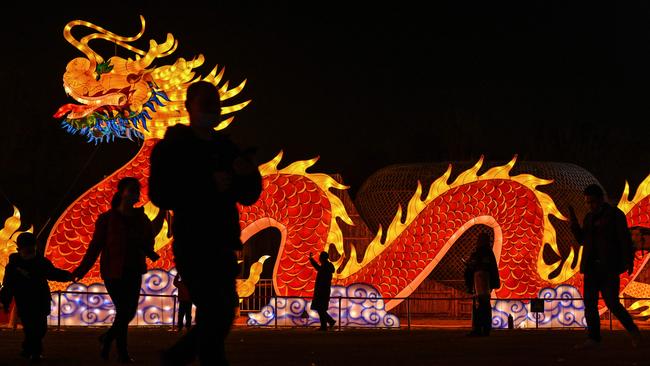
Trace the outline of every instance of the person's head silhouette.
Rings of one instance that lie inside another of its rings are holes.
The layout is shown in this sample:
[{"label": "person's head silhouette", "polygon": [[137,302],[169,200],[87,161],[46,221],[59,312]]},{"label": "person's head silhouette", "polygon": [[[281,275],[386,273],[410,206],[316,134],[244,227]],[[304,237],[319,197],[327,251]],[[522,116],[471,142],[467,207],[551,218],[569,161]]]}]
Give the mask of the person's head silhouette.
[{"label": "person's head silhouette", "polygon": [[478,248],[490,248],[492,243],[490,236],[487,232],[480,232],[477,239],[476,246]]},{"label": "person's head silhouette", "polygon": [[594,213],[598,211],[602,206],[604,202],[604,193],[602,189],[599,185],[595,184],[591,184],[584,189],[584,196],[585,202],[591,212]]},{"label": "person's head silhouette", "polygon": [[329,254],[326,252],[324,251],[320,253],[319,258],[320,262],[323,263],[327,262],[329,258]]},{"label": "person's head silhouette", "polygon": [[37,248],[37,241],[36,237],[33,233],[29,232],[24,232],[17,236],[16,243],[18,252],[20,256],[24,259],[28,259],[32,258],[36,256]]},{"label": "person's head silhouette", "polygon": [[117,191],[114,195],[111,202],[111,207],[116,210],[123,202],[130,208],[137,203],[140,199],[140,191],[141,187],[140,183],[138,179],[133,177],[126,177],[121,179],[118,183],[117,187]]},{"label": "person's head silhouette", "polygon": [[219,92],[216,86],[206,81],[200,81],[192,84],[188,87],[186,95],[185,106],[189,114],[190,122],[190,126],[201,128],[214,128],[220,123],[221,107]]}]

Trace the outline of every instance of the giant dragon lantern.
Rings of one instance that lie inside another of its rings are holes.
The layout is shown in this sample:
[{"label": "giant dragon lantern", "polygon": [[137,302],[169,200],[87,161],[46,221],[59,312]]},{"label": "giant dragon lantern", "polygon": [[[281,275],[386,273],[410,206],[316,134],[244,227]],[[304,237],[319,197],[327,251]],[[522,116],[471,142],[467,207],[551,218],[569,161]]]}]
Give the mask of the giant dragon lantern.
[{"label": "giant dragon lantern", "polygon": [[[566,220],[551,197],[537,188],[554,182],[528,174],[510,175],[517,159],[479,174],[484,158],[451,181],[451,167],[428,187],[418,186],[404,210],[397,208],[393,221],[384,231],[381,227],[362,253],[344,250],[345,237],[339,225],[364,224],[352,220],[338,194],[347,188],[329,175],[308,172],[317,159],[294,162],[280,168],[282,153],[258,167],[264,179],[261,198],[253,205],[239,208],[243,242],[266,228],[277,228],[282,236],[278,253],[265,253],[275,258],[273,285],[277,298],[248,319],[249,325],[268,325],[280,320],[284,324],[314,324],[318,317],[309,308],[316,274],[308,262],[308,254],[323,250],[338,251],[330,311],[346,325],[397,327],[401,322],[391,311],[415,291],[441,262],[465,231],[478,224],[492,228],[502,286],[492,294],[501,300],[493,301],[494,326],[502,326],[508,314],[514,314],[518,327],[541,319],[528,312],[528,299],[556,297],[567,299],[547,306],[541,323],[556,326],[585,326],[581,300],[582,277],[577,272],[582,250],[572,251],[564,258],[549,262],[542,254],[546,250],[561,256],[551,218]],[[196,75],[195,69],[205,62],[201,55],[192,60],[179,58],[166,65],[179,44],[170,33],[162,44],[150,39],[148,49],[142,50],[133,45],[144,35],[145,21],[141,16],[141,31],[132,37],[123,37],[85,21],[71,21],[64,29],[64,38],[84,55],[68,62],[63,78],[63,89],[76,102],[63,105],[55,114],[65,129],[97,144],[123,139],[142,141],[141,149],[129,162],[76,199],[57,220],[47,241],[46,255],[58,267],[72,271],[80,261],[92,237],[96,217],[109,208],[111,197],[119,180],[127,176],[137,177],[143,185],[142,204],[158,230],[155,247],[161,258],[143,280],[144,296],[136,323],[171,323],[171,305],[152,295],[173,293],[171,279],[175,274],[166,214],[149,202],[147,192],[150,151],[169,125],[189,122],[183,99],[188,85],[199,80],[211,82],[219,88],[225,118],[216,129],[223,129],[233,122],[233,114],[246,106],[250,101],[233,102],[243,89],[245,81],[233,88],[223,79],[224,69],[216,67],[205,76]],[[111,302],[102,297],[70,293],[53,299],[60,302],[62,324],[102,324],[110,321],[112,314]],[[645,180],[633,200],[622,199],[620,206],[627,215],[629,224],[650,227],[649,214],[650,180]],[[633,281],[649,258],[647,254],[635,258],[635,273],[622,277],[621,290],[639,297],[650,296],[650,287]],[[131,52],[132,58],[113,57],[105,59],[91,48],[91,42],[108,41]],[[95,266],[83,283],[69,285],[68,291],[102,292],[103,288]],[[242,297],[251,295],[261,270],[264,257],[252,267],[249,279],[239,280],[238,291]],[[71,34],[74,28],[89,28],[93,32],[78,40]],[[649,304],[635,303],[636,308]]]}]

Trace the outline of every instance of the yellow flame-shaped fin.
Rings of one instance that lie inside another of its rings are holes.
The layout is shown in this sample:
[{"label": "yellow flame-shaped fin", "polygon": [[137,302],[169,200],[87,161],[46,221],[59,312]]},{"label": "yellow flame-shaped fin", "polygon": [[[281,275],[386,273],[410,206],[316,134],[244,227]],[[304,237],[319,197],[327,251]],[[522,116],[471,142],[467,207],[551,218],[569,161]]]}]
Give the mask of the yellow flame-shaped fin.
[{"label": "yellow flame-shaped fin", "polygon": [[[157,251],[165,246],[171,242],[172,238],[168,237],[169,230],[169,226],[167,220],[164,220],[160,231],[156,236],[154,246],[154,251],[158,252]],[[154,220],[160,211],[160,209],[151,202],[149,200],[144,206],[145,213],[151,222]]]},{"label": "yellow flame-shaped fin", "polygon": [[[8,261],[9,255],[16,251],[16,245],[15,241],[18,235],[25,231],[18,231],[22,224],[20,212],[16,206],[13,206],[13,215],[6,219],[4,223],[4,227],[0,230],[0,282],[4,277],[5,268]],[[27,232],[33,233],[33,226],[26,231]]]},{"label": "yellow flame-shaped fin", "polygon": [[259,282],[260,278],[263,268],[263,264],[270,256],[266,255],[261,257],[258,261],[252,264],[250,270],[248,279],[245,280],[241,279],[237,279],[236,284],[236,289],[241,303],[241,298],[247,297],[253,294],[255,289],[255,285]]},{"label": "yellow flame-shaped fin", "polygon": [[650,316],[650,300],[641,300],[634,302],[628,309],[634,311],[632,310],[637,310],[643,308],[645,308],[645,310],[641,311],[638,315],[642,317]]},{"label": "yellow flame-shaped fin", "polygon": [[630,189],[629,184],[626,180],[623,193],[619,202],[617,206],[620,209],[626,214],[637,204],[644,198],[650,195],[650,175],[648,175],[642,182],[637,189],[635,194],[633,198],[629,201],[629,193]]}]

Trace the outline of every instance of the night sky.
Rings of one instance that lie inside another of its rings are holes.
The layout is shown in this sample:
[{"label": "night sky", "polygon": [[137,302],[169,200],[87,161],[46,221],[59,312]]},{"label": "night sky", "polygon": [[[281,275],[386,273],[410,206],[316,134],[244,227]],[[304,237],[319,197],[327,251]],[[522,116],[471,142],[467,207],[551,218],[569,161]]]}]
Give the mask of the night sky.
[{"label": "night sky", "polygon": [[[175,55],[158,60],[156,65],[170,64],[178,57],[191,58],[203,52],[207,61],[199,71],[205,74],[216,64],[227,65],[225,77],[235,84],[247,78],[248,82],[238,101],[252,99],[252,103],[238,114],[229,132],[242,146],[258,146],[257,161],[265,162],[284,149],[284,163],[321,156],[312,172],[341,173],[353,196],[370,174],[385,166],[400,163],[477,160],[482,153],[489,160],[508,160],[517,153],[520,160],[572,162],[587,169],[599,179],[616,203],[627,179],[634,189],[650,171],[650,6],[644,2],[628,1],[618,7],[534,1],[500,5],[459,1],[429,3],[427,7],[406,2],[352,8],[344,2],[323,2],[297,7],[276,0],[265,5],[249,2],[180,8],[152,1],[142,6],[97,1],[93,7],[62,1],[59,10],[45,11],[25,2],[15,13],[5,13],[2,20],[3,48],[0,71],[3,87],[0,102],[0,188],[38,231],[50,216],[54,221],[75,198],[128,161],[138,150],[137,142],[121,141],[95,147],[80,137],[68,135],[51,115],[63,104],[74,102],[64,94],[61,79],[68,61],[83,55],[62,38],[63,26],[72,19],[87,20],[123,36],[139,32],[139,13],[148,21],[145,34],[135,45],[146,50],[149,38],[162,42],[169,31],[180,43]],[[95,48],[104,56],[133,56],[128,51],[98,42]],[[6,200],[0,200],[0,219],[9,216],[11,207]],[[77,37],[87,33],[76,28]]]}]

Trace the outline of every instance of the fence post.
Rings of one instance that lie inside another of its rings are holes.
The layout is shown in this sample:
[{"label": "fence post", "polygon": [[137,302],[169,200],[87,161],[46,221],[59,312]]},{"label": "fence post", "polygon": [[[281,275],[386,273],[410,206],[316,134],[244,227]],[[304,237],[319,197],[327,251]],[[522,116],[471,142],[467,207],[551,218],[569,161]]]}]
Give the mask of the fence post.
[{"label": "fence post", "polygon": [[[175,295],[173,295],[173,303],[172,322],[172,330],[175,330],[176,328],[177,318],[176,314],[177,302],[177,296]],[[190,328],[192,325],[193,324],[189,324]],[[190,306],[190,308],[190,313],[192,310]]]},{"label": "fence post", "polygon": [[340,295],[338,298],[338,330],[341,331],[341,309],[342,299]]},{"label": "fence post", "polygon": [[408,330],[412,329],[411,328],[411,321],[410,304],[410,297],[407,297],[406,301],[407,309],[407,320]]},{"label": "fence post", "polygon": [[278,296],[274,297],[274,326],[277,330],[278,327],[277,320],[277,313],[278,315],[277,306],[277,297]]},{"label": "fence post", "polygon": [[61,290],[57,291],[58,295],[57,318],[57,331],[60,331],[61,323]]}]

